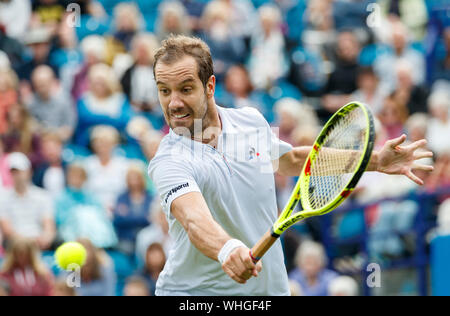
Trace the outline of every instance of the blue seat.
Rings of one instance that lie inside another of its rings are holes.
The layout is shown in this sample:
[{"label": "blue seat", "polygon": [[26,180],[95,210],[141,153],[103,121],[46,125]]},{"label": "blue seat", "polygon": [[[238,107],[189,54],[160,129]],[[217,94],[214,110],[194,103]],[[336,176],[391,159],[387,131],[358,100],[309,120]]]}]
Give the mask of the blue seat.
[{"label": "blue seat", "polygon": [[267,0],[252,0],[252,2],[256,9],[257,8],[258,8],[263,5],[268,3],[272,3],[275,1]]},{"label": "blue seat", "polygon": [[55,276],[57,276],[61,274],[63,270],[60,269],[57,265],[54,258],[54,251],[43,251],[42,254],[41,258],[44,263],[51,271]]},{"label": "blue seat", "polygon": [[304,15],[306,8],[306,4],[305,0],[297,0],[297,3],[290,9],[286,13],[286,22],[288,26],[288,38],[298,43],[301,39],[303,31],[306,27],[305,18],[304,20]]},{"label": "blue seat", "polygon": [[146,15],[147,14],[153,14],[156,12],[158,12],[158,7],[162,1],[163,0],[137,0],[133,2],[135,2],[139,8],[142,14]]},{"label": "blue seat", "polygon": [[432,296],[450,296],[450,268],[450,235],[447,236],[439,236],[432,240],[431,245],[431,256],[430,260],[431,264],[431,276]]},{"label": "blue seat", "polygon": [[136,266],[135,268],[134,258],[128,256],[118,251],[113,250],[109,250],[108,252],[107,250],[108,255],[110,256],[114,263],[115,269],[118,279],[125,279],[130,276],[135,272]]},{"label": "blue seat", "polygon": [[115,291],[117,296],[121,296],[126,282],[126,279],[135,273],[136,269],[135,259],[122,253],[118,251],[112,250],[106,251],[113,261],[116,274],[117,278]]},{"label": "blue seat", "polygon": [[390,52],[390,48],[386,45],[380,44],[370,44],[363,47],[363,48],[360,53],[359,57],[359,61],[360,65],[366,66],[370,66],[374,63],[375,59],[382,55],[383,54],[388,53]]},{"label": "blue seat", "polygon": [[108,15],[111,16],[113,12],[114,8],[118,3],[124,2],[128,2],[130,1],[116,0],[99,0],[99,1],[102,5]]},{"label": "blue seat", "polygon": [[302,98],[302,94],[298,88],[292,84],[285,80],[279,80],[277,83],[269,92],[274,101],[275,102],[283,98],[293,98],[299,100]]},{"label": "blue seat", "polygon": [[89,16],[81,16],[80,21],[80,26],[75,28],[77,37],[79,41],[80,41],[87,36],[92,35],[103,35],[109,31],[111,22],[110,18],[99,19],[93,18]]},{"label": "blue seat", "polygon": [[156,24],[158,17],[158,12],[156,11],[152,12],[149,12],[144,14],[143,17],[145,21],[145,29],[147,32],[151,32],[154,33],[156,29]]}]

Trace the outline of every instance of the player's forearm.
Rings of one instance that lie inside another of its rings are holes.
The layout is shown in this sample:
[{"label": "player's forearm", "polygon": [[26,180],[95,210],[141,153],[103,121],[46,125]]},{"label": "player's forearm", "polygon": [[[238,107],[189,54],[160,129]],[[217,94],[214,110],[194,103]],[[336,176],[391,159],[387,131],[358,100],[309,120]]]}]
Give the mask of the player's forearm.
[{"label": "player's forearm", "polygon": [[379,158],[379,154],[378,151],[373,150],[369,163],[368,168],[367,166],[367,171],[378,171]]},{"label": "player's forearm", "polygon": [[231,238],[213,218],[201,194],[197,192],[192,192],[178,198],[172,203],[171,210],[172,215],[179,221],[187,233],[190,240],[195,247],[206,256],[214,260],[218,260],[218,254],[225,243]]},{"label": "player's forearm", "polygon": [[[277,172],[282,175],[287,176],[298,176],[300,173],[308,156],[308,155],[312,148],[312,146],[303,146],[301,147],[295,147],[289,152],[282,156],[279,160],[279,164]],[[344,159],[348,159],[353,156],[348,152],[353,153],[353,150],[341,150],[330,148],[322,148],[322,157],[326,153],[333,156],[342,155]],[[374,150],[371,156],[367,171],[379,171],[379,152]],[[355,154],[359,154],[361,152],[354,151]],[[333,168],[328,171],[333,172]],[[340,173],[344,171],[339,170]]]},{"label": "player's forearm", "polygon": [[216,223],[213,219],[206,219],[200,220],[190,220],[187,224],[185,228],[190,240],[195,247],[206,256],[214,260],[218,260],[218,255],[221,249],[224,245],[231,237],[223,230],[221,226]]},{"label": "player's forearm", "polygon": [[289,152],[282,156],[278,161],[279,165],[277,171],[280,175],[287,176],[297,176],[299,175],[308,156],[308,155],[312,148],[311,146],[302,146],[300,147],[295,147]]}]

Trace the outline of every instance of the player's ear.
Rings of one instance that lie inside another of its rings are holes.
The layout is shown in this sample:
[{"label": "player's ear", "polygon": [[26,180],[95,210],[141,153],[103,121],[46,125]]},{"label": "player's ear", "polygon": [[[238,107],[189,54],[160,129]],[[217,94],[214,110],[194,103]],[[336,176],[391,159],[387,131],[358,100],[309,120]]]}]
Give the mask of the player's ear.
[{"label": "player's ear", "polygon": [[215,92],[216,78],[213,74],[208,80],[206,86],[206,91],[208,98],[209,98],[213,97]]}]

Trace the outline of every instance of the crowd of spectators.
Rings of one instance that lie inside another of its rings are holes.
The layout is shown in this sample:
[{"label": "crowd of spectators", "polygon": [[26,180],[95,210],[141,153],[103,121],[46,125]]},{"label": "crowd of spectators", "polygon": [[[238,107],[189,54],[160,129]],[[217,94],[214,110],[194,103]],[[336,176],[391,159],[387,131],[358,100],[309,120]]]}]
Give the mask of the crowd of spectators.
[{"label": "crowd of spectators", "polygon": [[[425,137],[435,156],[435,172],[425,176],[425,186],[420,188],[402,178],[370,173],[364,176],[354,199],[365,204],[383,198],[403,195],[419,190],[432,192],[450,184],[450,3],[439,0],[118,0],[1,0],[0,5],[0,248],[0,295],[151,295],[171,245],[167,223],[156,193],[146,173],[146,166],[155,154],[161,139],[169,131],[159,105],[157,88],[153,76],[153,55],[164,38],[171,34],[193,35],[202,38],[211,48],[217,80],[216,103],[226,107],[255,106],[278,131],[280,138],[296,146],[311,145],[321,126],[339,107],[353,100],[365,102],[376,116],[377,149],[388,139],[406,133],[411,141]],[[358,295],[359,290],[353,280],[330,270],[316,221],[312,219],[296,228],[296,233],[286,236],[287,265],[294,295]],[[399,202],[385,202],[374,205],[362,216],[370,234],[410,229],[418,210],[417,202],[412,198]],[[88,250],[87,262],[81,272],[82,287],[68,288],[61,273],[46,258],[61,242],[79,240]],[[382,240],[375,238],[369,242],[370,253],[377,258],[399,257],[405,253],[405,243],[394,234]],[[358,234],[354,213],[347,213],[337,224],[336,233],[341,239]],[[278,203],[281,209],[288,198],[295,180],[276,175]],[[437,202],[436,219],[438,214],[443,198]],[[342,255],[356,253],[339,248]]]}]

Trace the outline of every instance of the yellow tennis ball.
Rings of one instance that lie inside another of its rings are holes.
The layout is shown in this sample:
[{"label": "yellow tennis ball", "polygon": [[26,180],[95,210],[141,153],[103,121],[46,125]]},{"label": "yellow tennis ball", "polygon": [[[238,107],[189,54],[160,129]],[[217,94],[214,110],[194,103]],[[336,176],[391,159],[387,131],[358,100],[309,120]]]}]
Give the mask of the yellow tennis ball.
[{"label": "yellow tennis ball", "polygon": [[70,265],[74,264],[80,267],[84,265],[86,258],[86,250],[83,245],[77,242],[67,242],[58,247],[54,254],[55,260],[58,266],[63,269],[71,268]]}]

